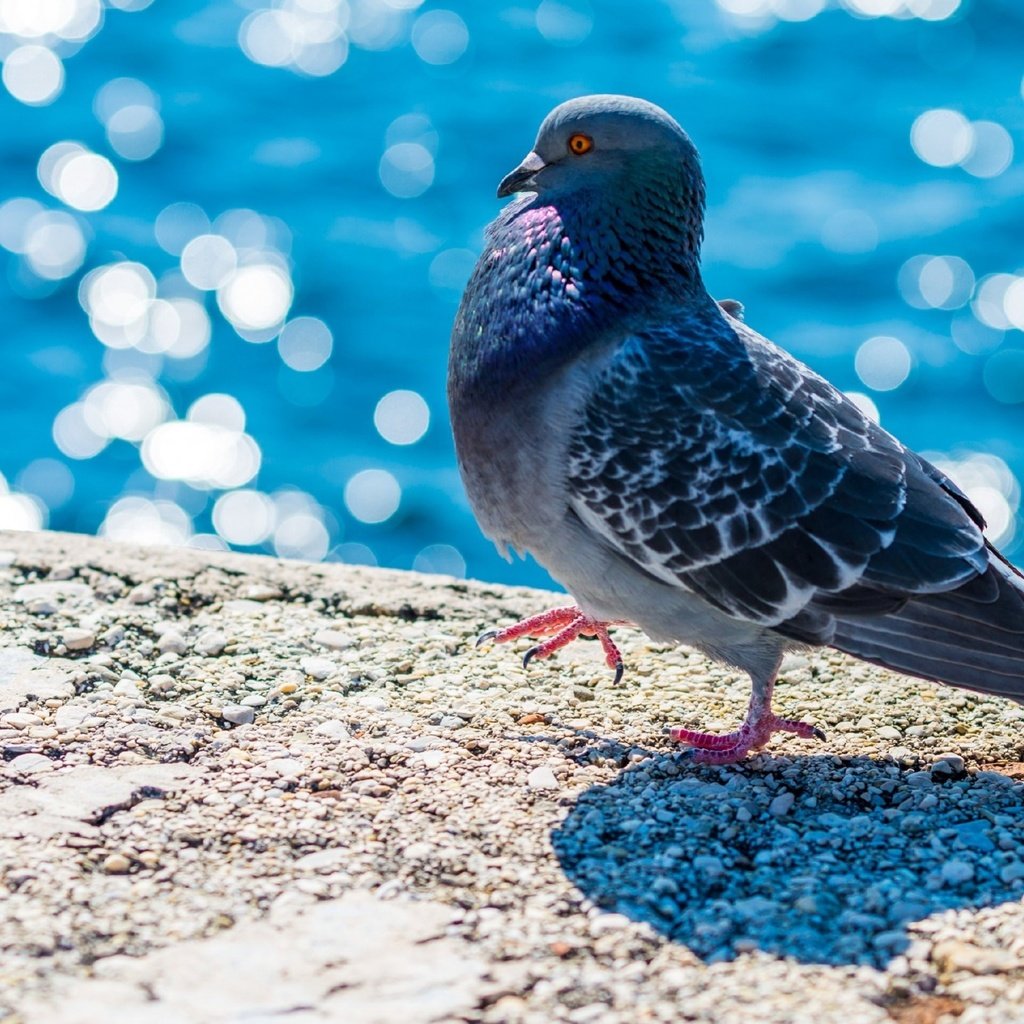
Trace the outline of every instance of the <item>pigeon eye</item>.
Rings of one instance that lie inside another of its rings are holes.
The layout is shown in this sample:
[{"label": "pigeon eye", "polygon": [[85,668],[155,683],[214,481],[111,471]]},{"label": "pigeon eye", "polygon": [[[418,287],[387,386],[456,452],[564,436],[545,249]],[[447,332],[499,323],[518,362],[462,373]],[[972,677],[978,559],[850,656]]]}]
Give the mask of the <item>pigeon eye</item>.
[{"label": "pigeon eye", "polygon": [[568,141],[568,147],[571,153],[578,155],[583,155],[592,149],[593,145],[592,139],[588,136],[582,133],[578,133],[571,136]]}]

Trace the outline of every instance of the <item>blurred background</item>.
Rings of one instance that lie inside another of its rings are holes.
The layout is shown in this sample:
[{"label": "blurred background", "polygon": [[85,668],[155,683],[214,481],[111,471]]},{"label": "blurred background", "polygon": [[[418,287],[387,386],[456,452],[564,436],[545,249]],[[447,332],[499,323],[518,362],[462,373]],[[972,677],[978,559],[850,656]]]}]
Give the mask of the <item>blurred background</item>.
[{"label": "blurred background", "polygon": [[1020,483],[1024,470],[1024,9],[1017,0],[494,0],[0,0],[0,309],[0,528],[58,528],[141,542],[255,550],[544,585],[548,577],[533,562],[505,564],[475,527],[457,476],[443,395],[449,329],[486,224],[496,213],[495,184],[530,149],[538,123],[554,103],[590,91],[630,92],[662,104],[680,120],[700,147],[710,188],[704,275],[713,294],[744,301],[748,322],[829,377],[887,427],[949,471],[987,515],[991,537],[1021,559]]}]

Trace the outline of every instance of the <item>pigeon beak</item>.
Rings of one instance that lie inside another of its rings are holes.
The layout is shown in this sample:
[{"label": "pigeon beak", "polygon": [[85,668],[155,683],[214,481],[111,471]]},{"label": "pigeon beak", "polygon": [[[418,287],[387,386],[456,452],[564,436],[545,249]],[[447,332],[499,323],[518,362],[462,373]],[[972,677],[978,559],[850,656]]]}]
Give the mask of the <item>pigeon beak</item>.
[{"label": "pigeon beak", "polygon": [[500,183],[497,192],[497,198],[504,198],[521,191],[535,190],[534,176],[546,166],[542,158],[535,152],[530,152],[517,168],[507,175]]}]

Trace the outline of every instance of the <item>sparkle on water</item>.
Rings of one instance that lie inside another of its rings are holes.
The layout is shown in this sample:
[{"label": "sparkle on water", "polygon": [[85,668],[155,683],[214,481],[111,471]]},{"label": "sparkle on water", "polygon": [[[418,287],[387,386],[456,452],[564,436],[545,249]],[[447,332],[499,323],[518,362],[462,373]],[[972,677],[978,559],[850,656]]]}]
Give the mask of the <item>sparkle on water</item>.
[{"label": "sparkle on water", "polygon": [[213,0],[180,6],[141,0],[0,0],[0,150],[10,171],[0,203],[0,257],[7,338],[0,392],[6,446],[0,461],[0,529],[73,528],[144,543],[258,549],[289,557],[411,567],[420,571],[544,583],[539,570],[503,564],[471,521],[444,422],[444,355],[450,320],[496,206],[492,186],[525,152],[539,119],[555,101],[615,85],[677,111],[701,148],[709,181],[707,277],[715,292],[744,299],[750,322],[831,377],[867,415],[931,454],[985,513],[991,538],[1021,553],[1019,477],[1024,470],[1024,272],[1017,235],[1024,176],[1017,154],[1024,115],[1019,13],[951,0],[719,0],[634,6],[629,20],[646,60],[624,62],[621,11],[597,0],[530,0],[525,6],[395,0]]}]

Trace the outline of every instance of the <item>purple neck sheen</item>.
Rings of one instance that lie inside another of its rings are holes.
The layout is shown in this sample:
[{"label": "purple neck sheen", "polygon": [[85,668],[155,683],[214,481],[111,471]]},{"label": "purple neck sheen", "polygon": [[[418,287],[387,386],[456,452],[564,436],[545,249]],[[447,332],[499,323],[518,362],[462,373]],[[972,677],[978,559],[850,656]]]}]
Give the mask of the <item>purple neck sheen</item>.
[{"label": "purple neck sheen", "polygon": [[529,383],[593,345],[623,333],[667,311],[701,302],[707,297],[698,271],[704,196],[702,182],[694,181],[691,188],[677,178],[674,184],[628,181],[613,196],[582,191],[552,195],[529,195],[509,204],[488,229],[486,247],[467,287],[456,322],[450,376],[454,392],[506,390],[510,381]]}]

